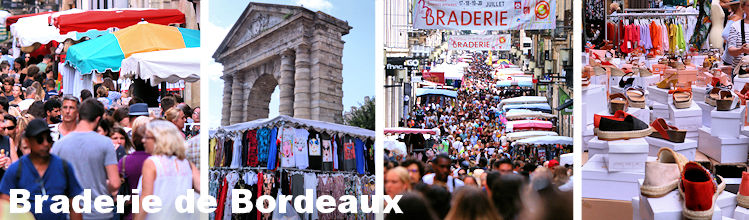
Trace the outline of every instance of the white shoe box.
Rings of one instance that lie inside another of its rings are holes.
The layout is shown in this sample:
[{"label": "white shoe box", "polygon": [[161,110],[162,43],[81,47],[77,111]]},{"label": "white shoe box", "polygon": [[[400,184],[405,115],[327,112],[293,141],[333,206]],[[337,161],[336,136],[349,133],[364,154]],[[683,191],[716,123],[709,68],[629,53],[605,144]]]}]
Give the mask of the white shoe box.
[{"label": "white shoe box", "polygon": [[[624,94],[624,89],[618,86],[618,78],[622,78],[620,77],[612,76],[612,81],[616,80],[615,81],[615,84],[613,81],[612,84],[610,86],[610,94],[613,94],[620,93]],[[625,95],[626,97],[626,94]]]},{"label": "white shoe box", "polygon": [[711,113],[711,123],[721,126],[716,126],[712,127],[712,135],[717,137],[738,138],[743,127],[744,118],[745,114],[745,106],[741,106],[737,108],[730,111],[721,111],[713,110]]},{"label": "white shoe box", "polygon": [[608,154],[607,163],[609,171],[630,172],[643,172],[645,168],[645,163],[647,159],[649,148],[648,142],[643,138],[637,138],[633,139],[623,140],[608,141]]},{"label": "white shoe box", "polygon": [[736,89],[734,90],[739,90],[739,91],[743,88],[744,84],[745,84],[749,83],[749,78],[740,78],[737,76],[736,75],[733,79],[733,84],[732,88]]},{"label": "white shoe box", "polygon": [[606,75],[593,75],[595,76],[591,76],[590,81],[591,81],[591,85],[605,85],[606,81],[607,83],[607,79]]},{"label": "white shoe box", "polygon": [[702,112],[701,116],[702,118],[702,122],[703,126],[710,127],[711,127],[711,121],[712,117],[711,116],[711,112],[717,108],[704,102],[697,102],[697,105],[701,108]]},{"label": "white shoe box", "polygon": [[640,217],[640,197],[638,196],[636,197],[632,197],[632,201],[631,203],[633,211],[633,220],[638,220],[642,219]]},{"label": "white shoe box", "polygon": [[582,185],[585,190],[582,190],[582,198],[590,198],[616,200],[629,201],[634,197],[640,194],[639,184],[636,180],[644,178],[644,170],[639,172],[610,172],[604,159],[608,155],[600,154],[591,157],[582,167]]},{"label": "white shoe box", "polygon": [[608,101],[606,96],[605,87],[602,85],[590,85],[582,90],[582,94],[583,100],[590,100],[583,105],[582,109],[582,113],[584,117],[582,119],[583,125],[589,125],[594,123],[594,114],[600,112],[608,112]]},{"label": "white shoe box", "polygon": [[656,86],[650,86],[646,88],[648,92],[649,93],[647,98],[650,100],[666,105],[666,104],[670,103],[670,96],[667,92],[670,90],[657,88]]},{"label": "white shoe box", "polygon": [[[639,199],[640,203],[639,211],[640,219],[658,219],[656,220],[665,219],[682,219],[683,199],[679,193],[677,188],[661,198],[650,198],[640,195]],[[735,214],[729,210],[734,210],[736,206],[735,194],[725,191],[723,191],[717,198],[712,219],[720,219],[731,218]],[[643,180],[641,178],[638,182],[638,186],[642,185]]]},{"label": "white shoe box", "polygon": [[588,156],[589,158],[593,158],[593,156],[599,154],[603,155],[608,154],[608,145],[607,141],[599,140],[597,136],[593,136],[587,143],[588,151]]},{"label": "white shoe box", "polygon": [[720,163],[743,163],[747,161],[747,155],[749,152],[749,137],[742,135],[738,138],[733,138],[715,137],[711,135],[711,128],[704,127],[699,129],[698,146],[698,150],[707,156],[718,161]]},{"label": "white shoe box", "polygon": [[634,83],[634,84],[643,88],[647,88],[648,87],[656,84],[661,81],[660,79],[660,75],[651,75],[653,76],[643,77],[636,77]]},{"label": "white shoe box", "polygon": [[648,137],[644,137],[648,143],[650,147],[649,156],[653,156],[657,157],[657,154],[660,148],[665,147],[669,148],[685,156],[689,161],[694,161],[697,149],[697,141],[688,139],[685,139],[684,143],[677,143],[671,142],[660,138]]},{"label": "white shoe box", "polygon": [[749,220],[749,209],[743,207],[737,206],[735,209],[733,216],[734,219],[739,220]]},{"label": "white shoe box", "polygon": [[676,126],[677,128],[689,131],[695,131],[701,127],[702,127],[702,112],[698,105],[693,102],[690,108],[680,109],[675,108],[674,104],[669,104],[669,114],[671,125]]},{"label": "white shoe box", "polygon": [[[585,130],[583,130],[583,136],[582,134],[583,142],[583,151],[589,150],[588,143],[589,141],[595,137],[594,132],[594,125],[587,125]],[[589,157],[592,157],[592,154],[591,156],[589,151]]]},{"label": "white shoe box", "polygon": [[637,108],[629,107],[627,111],[628,114],[630,114],[644,122],[649,124],[650,122],[650,116],[651,112],[650,109],[646,107],[647,108]]},{"label": "white shoe box", "polygon": [[696,102],[704,102],[707,92],[707,87],[695,86],[694,84],[692,87],[692,91],[693,101]]},{"label": "white shoe box", "polygon": [[650,116],[651,121],[648,122],[651,122],[658,118],[662,118],[667,121],[670,121],[670,111],[668,105],[657,102],[652,102],[652,106],[651,117]]}]

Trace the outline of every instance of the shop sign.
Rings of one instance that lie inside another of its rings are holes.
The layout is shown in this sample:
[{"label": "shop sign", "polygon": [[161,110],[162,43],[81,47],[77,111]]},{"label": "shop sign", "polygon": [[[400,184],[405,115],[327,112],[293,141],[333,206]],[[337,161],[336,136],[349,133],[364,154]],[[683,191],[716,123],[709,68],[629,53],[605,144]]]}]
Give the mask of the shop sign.
[{"label": "shop sign", "polygon": [[414,0],[413,21],[414,28],[419,29],[471,30],[517,30],[522,29],[529,30],[556,29],[556,0]]},{"label": "shop sign", "polygon": [[445,82],[444,72],[424,72],[422,76],[423,80],[441,84],[444,84]]},{"label": "shop sign", "polygon": [[458,50],[481,51],[490,51],[492,50],[509,51],[511,47],[510,34],[502,34],[498,35],[454,35],[449,37],[448,42],[448,50]]}]

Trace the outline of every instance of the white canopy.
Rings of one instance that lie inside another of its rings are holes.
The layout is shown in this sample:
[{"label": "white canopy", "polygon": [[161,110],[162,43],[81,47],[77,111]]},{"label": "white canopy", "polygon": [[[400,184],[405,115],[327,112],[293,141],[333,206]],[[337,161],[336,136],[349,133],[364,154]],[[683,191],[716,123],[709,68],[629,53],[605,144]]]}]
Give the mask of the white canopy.
[{"label": "white canopy", "polygon": [[521,104],[542,103],[547,103],[547,98],[542,96],[521,96],[519,97],[510,98],[506,99],[503,99],[498,106],[498,108],[502,108],[505,104]]},{"label": "white canopy", "polygon": [[514,143],[533,144],[553,144],[572,145],[573,143],[573,139],[572,137],[562,136],[539,136],[541,137],[536,137],[524,139],[520,140]]},{"label": "white canopy", "polygon": [[363,139],[375,139],[375,131],[362,128],[314,120],[294,118],[286,115],[281,115],[274,118],[259,119],[247,122],[234,124],[220,127],[216,130],[210,130],[208,135],[212,137],[217,136],[225,136],[223,137],[234,135],[231,133],[239,133],[248,130],[265,127],[285,125],[300,128],[312,128],[320,132],[326,132],[331,134],[340,133]]},{"label": "white canopy", "polygon": [[45,14],[21,18],[15,23],[11,25],[10,29],[13,37],[18,40],[18,46],[23,47],[31,46],[35,43],[47,44],[52,41],[62,42],[67,39],[72,39],[77,40],[75,31],[64,35],[59,33],[59,29],[52,25],[49,25],[49,20],[50,16],[58,16],[64,14],[68,14],[79,13],[83,11],[79,9],[71,9],[65,11]]},{"label": "white canopy", "polygon": [[464,68],[469,66],[469,64],[465,62],[460,62],[456,64],[448,64],[446,63],[438,64],[432,67],[429,71],[432,72],[444,72],[445,79],[451,79],[458,80],[462,79],[462,78],[464,74]]},{"label": "white canopy", "polygon": [[152,86],[156,86],[162,82],[167,82],[174,83],[180,80],[184,80],[188,82],[194,82],[200,79],[200,53],[200,48],[186,48],[179,49],[139,53],[134,54],[122,61],[121,72],[126,77],[132,76],[136,78],[140,78],[146,80],[150,80]]},{"label": "white canopy", "polygon": [[557,116],[552,114],[540,112],[541,111],[535,111],[524,109],[512,109],[505,114],[506,119],[511,120],[515,120],[529,118],[543,118],[547,119],[552,118],[556,118]]},{"label": "white canopy", "polygon": [[551,131],[524,131],[520,132],[516,132],[510,133],[506,135],[509,141],[514,141],[529,138],[543,136],[557,136],[559,135],[555,132]]}]

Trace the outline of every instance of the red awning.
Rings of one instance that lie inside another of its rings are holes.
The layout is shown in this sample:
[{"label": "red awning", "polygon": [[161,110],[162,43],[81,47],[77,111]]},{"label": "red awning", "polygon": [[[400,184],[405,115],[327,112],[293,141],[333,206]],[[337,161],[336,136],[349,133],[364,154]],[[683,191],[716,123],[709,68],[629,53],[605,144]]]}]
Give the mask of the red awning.
[{"label": "red awning", "polygon": [[54,25],[59,29],[61,34],[65,34],[73,31],[80,32],[85,32],[93,29],[98,30],[105,30],[112,27],[123,28],[134,25],[143,20],[149,23],[166,25],[173,24],[180,24],[185,23],[185,15],[177,9],[147,9],[143,10],[133,9],[124,9],[122,10],[103,10],[87,11],[79,13],[61,15],[54,19]]},{"label": "red awning", "polygon": [[54,11],[48,11],[50,12],[45,12],[30,14],[16,15],[6,18],[6,27],[9,31],[11,25],[15,23],[21,18],[45,14],[54,13]]},{"label": "red awning", "polygon": [[393,128],[385,128],[384,131],[385,134],[428,134],[435,135],[437,131],[430,129],[426,129],[406,128],[395,127]]}]

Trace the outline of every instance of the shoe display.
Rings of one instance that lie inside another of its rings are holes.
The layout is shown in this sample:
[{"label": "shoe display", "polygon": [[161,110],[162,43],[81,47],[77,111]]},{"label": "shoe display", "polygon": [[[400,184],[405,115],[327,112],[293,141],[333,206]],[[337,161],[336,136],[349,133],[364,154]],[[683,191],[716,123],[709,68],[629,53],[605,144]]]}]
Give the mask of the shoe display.
[{"label": "shoe display", "polygon": [[676,71],[673,69],[666,69],[663,74],[664,78],[660,82],[656,84],[657,87],[663,89],[670,89],[672,85],[676,84],[678,82],[677,77]]},{"label": "shoe display", "polygon": [[742,174],[741,182],[739,188],[739,190],[736,197],[738,206],[740,206],[745,208],[749,208],[749,173],[745,171]]},{"label": "shoe display", "polygon": [[677,143],[683,143],[685,139],[687,132],[686,130],[681,130],[674,126],[667,124],[663,118],[658,118],[650,124],[654,131],[650,136],[652,137],[659,138],[672,142]]},{"label": "shoe display", "polygon": [[719,93],[721,90],[721,89],[717,87],[712,87],[714,88],[710,88],[705,98],[705,103],[711,106],[715,107],[716,105],[716,101],[719,97]]},{"label": "shoe display", "polygon": [[734,109],[735,105],[734,104],[734,97],[733,92],[729,89],[721,89],[718,94],[718,98],[714,101],[716,101],[716,109],[719,111],[729,111],[733,109]]},{"label": "shoe display", "polygon": [[631,69],[627,68],[623,68],[623,70],[625,73],[625,75],[621,77],[619,82],[618,84],[620,88],[625,88],[633,85],[635,78],[633,77],[634,73]]},{"label": "shoe display", "polygon": [[749,96],[749,83],[745,84],[744,84],[743,88],[739,91],[738,90],[734,90],[735,94],[740,100],[740,105],[746,105],[746,101]]},{"label": "shoe display", "polygon": [[676,189],[680,180],[683,167],[689,160],[683,155],[674,151],[669,148],[660,148],[657,155],[658,159],[655,161],[647,161],[645,167],[645,176],[643,184],[640,189],[641,190],[641,194],[647,197],[654,198],[661,197]]},{"label": "shoe display", "polygon": [[692,94],[691,87],[687,88],[679,88],[672,90],[669,91],[669,94],[673,94],[672,97],[674,106],[678,109],[683,109],[691,107],[692,101]]},{"label": "shoe display", "polygon": [[629,106],[629,107],[640,108],[646,108],[645,99],[645,92],[641,87],[637,86],[635,87],[625,87],[625,92]]},{"label": "shoe display", "polygon": [[620,93],[609,94],[609,113],[612,114],[620,110],[626,112],[627,110],[628,105],[629,105],[627,97],[624,94]]},{"label": "shoe display", "polygon": [[590,78],[594,71],[592,66],[586,66],[583,68],[582,77],[582,87],[587,87],[589,84],[590,86]]},{"label": "shoe display", "polygon": [[612,116],[594,115],[594,134],[601,140],[619,140],[637,138],[645,137],[651,134],[653,130],[648,124],[623,111],[619,110]]},{"label": "shoe display", "polygon": [[[691,161],[686,163],[683,169],[678,187],[682,200],[682,213],[684,218],[691,219],[709,219],[712,217],[717,197],[725,188],[725,184],[721,177],[713,178],[713,176],[706,168],[695,162]],[[715,179],[721,179],[718,181]]]}]

